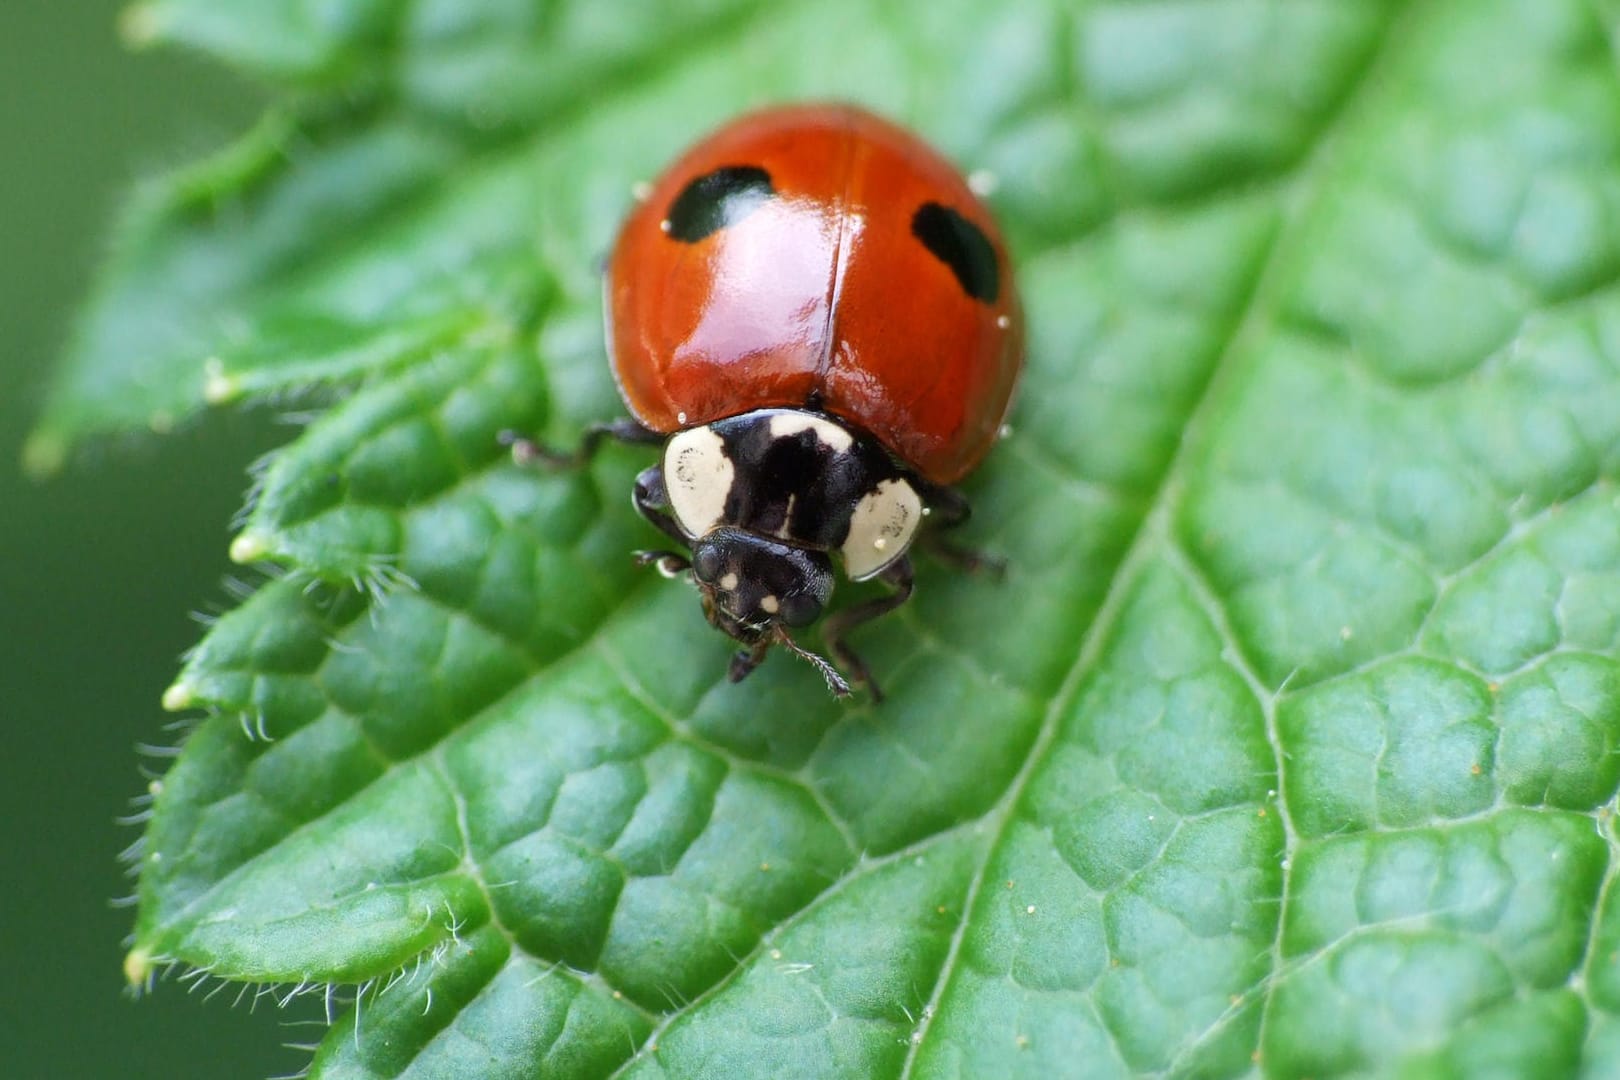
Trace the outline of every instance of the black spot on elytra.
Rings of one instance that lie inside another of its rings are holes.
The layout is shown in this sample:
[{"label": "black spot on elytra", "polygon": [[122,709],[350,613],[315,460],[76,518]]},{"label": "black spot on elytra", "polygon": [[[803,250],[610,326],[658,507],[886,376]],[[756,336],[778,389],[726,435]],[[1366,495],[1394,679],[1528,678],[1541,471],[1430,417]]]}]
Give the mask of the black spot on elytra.
[{"label": "black spot on elytra", "polygon": [[734,225],[775,194],[769,175],[762,167],[744,165],[721,167],[689,181],[667,210],[668,236],[681,242],[694,243],[723,228]]},{"label": "black spot on elytra", "polygon": [[999,278],[994,248],[982,230],[955,210],[933,201],[920,206],[912,218],[911,232],[931,253],[948,267],[968,296],[986,303],[994,303],[999,293]]}]

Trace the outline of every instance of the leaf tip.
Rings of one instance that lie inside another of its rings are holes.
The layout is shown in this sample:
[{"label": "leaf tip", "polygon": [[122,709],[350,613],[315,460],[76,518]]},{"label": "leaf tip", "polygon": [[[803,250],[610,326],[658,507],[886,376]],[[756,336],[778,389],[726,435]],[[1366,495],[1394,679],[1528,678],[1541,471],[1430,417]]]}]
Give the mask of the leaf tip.
[{"label": "leaf tip", "polygon": [[195,702],[194,688],[183,679],[177,681],[168,687],[162,694],[161,703],[164,710],[170,712],[178,712],[189,708]]},{"label": "leaf tip", "polygon": [[229,556],[232,561],[238,564],[248,564],[259,561],[270,552],[271,546],[267,538],[260,534],[249,531],[241,533],[230,543]]},{"label": "leaf tip", "polygon": [[21,465],[25,474],[36,481],[48,479],[60,473],[67,459],[68,444],[56,434],[42,430],[34,433],[25,441],[21,456]]},{"label": "leaf tip", "polygon": [[204,362],[204,380],[202,394],[204,401],[211,406],[227,403],[237,397],[241,390],[240,380],[224,372],[223,362],[217,357],[212,357]]},{"label": "leaf tip", "polygon": [[136,2],[124,8],[118,18],[118,35],[125,45],[132,49],[141,49],[151,46],[162,34],[162,18],[157,4],[149,2]]},{"label": "leaf tip", "polygon": [[146,987],[153,969],[153,959],[151,953],[145,948],[137,947],[132,949],[126,954],[123,964],[123,973],[129,986],[138,991]]}]

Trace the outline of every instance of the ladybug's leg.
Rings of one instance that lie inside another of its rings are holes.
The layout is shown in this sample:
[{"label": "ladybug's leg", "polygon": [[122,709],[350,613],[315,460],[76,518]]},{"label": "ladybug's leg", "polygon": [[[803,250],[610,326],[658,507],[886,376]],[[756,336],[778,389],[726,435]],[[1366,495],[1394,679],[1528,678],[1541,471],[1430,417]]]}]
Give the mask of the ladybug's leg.
[{"label": "ladybug's leg", "polygon": [[869,600],[831,615],[823,623],[821,633],[828,650],[855,683],[864,684],[875,702],[883,701],[881,689],[864,660],[842,640],[849,631],[897,608],[906,602],[913,592],[914,578],[910,558],[903,557],[892,564],[876,578],[896,590],[889,595]]},{"label": "ladybug's leg", "polygon": [[690,569],[691,563],[686,555],[676,552],[664,550],[642,550],[634,553],[636,564],[644,566],[653,565],[663,577],[672,579]]},{"label": "ladybug's leg", "polygon": [[690,539],[664,508],[668,503],[661,466],[655,465],[645,469],[637,476],[633,492],[633,503],[638,512],[650,523],[683,546],[690,546]]},{"label": "ladybug's leg", "polygon": [[742,682],[764,659],[771,643],[770,639],[764,639],[750,648],[738,650],[732,657],[728,669],[728,681],[735,683]]},{"label": "ladybug's leg", "polygon": [[[669,513],[662,509],[667,503],[661,467],[656,465],[643,470],[637,477],[633,491],[633,503],[640,514],[648,521],[685,548],[690,542]],[[674,578],[691,568],[690,558],[681,552],[665,550],[635,552],[637,564],[654,566],[663,577]]]},{"label": "ladybug's leg", "polygon": [[937,560],[957,570],[968,573],[987,573],[998,579],[1005,575],[1006,565],[1003,559],[980,551],[955,545],[940,534],[946,530],[953,529],[967,522],[971,516],[971,505],[959,490],[948,487],[928,485],[923,489],[929,516],[929,526],[918,538],[919,545]]},{"label": "ladybug's leg", "polygon": [[594,423],[587,427],[575,449],[570,452],[559,451],[510,431],[502,431],[498,437],[500,442],[511,447],[514,460],[520,464],[540,463],[556,468],[580,467],[589,462],[604,440],[609,438],[626,444],[655,445],[662,443],[665,437],[628,418],[621,418],[611,421]]}]

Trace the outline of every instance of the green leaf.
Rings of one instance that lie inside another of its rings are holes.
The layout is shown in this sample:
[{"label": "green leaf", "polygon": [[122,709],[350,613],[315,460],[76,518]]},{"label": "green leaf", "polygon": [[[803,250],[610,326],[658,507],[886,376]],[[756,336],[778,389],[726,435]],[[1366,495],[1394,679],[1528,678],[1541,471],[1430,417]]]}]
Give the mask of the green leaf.
[{"label": "green leaf", "polygon": [[[233,554],[282,571],[207,631],[164,703],[208,711],[162,781],[143,850],[132,979],[171,964],[224,979],[355,988],[313,1063],[315,1076],[1556,1076],[1620,1071],[1620,898],[1613,819],[1620,749],[1620,86],[1613,0],[1237,0],[1144,4],[1046,0],[791,4],[333,0],[262,6],[155,0],[131,18],[139,33],[202,48],[281,87],[276,109],[233,148],[138,195],[30,450],[45,467],[87,436],[158,426],[233,399],[315,405],[306,428],[264,465]],[[1031,318],[1030,363],[1010,432],[972,483],[973,541],[1008,557],[1004,584],[924,566],[917,601],[860,638],[892,696],[882,707],[830,701],[813,670],[778,659],[736,687],[690,593],[630,564],[652,535],[624,498],[646,455],[618,447],[577,473],[517,469],[495,436],[512,427],[561,443],[620,408],[603,360],[597,268],[633,188],[710,124],[764,101],[848,96],[911,123],[965,167],[993,174]]]}]

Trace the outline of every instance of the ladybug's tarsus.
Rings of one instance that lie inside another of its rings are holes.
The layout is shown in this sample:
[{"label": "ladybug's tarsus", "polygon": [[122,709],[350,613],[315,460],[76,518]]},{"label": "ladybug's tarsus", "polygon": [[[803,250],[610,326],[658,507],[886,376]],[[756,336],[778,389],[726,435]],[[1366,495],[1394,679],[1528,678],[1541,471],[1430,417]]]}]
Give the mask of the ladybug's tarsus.
[{"label": "ladybug's tarsus", "polygon": [[928,532],[919,539],[919,545],[934,560],[956,571],[971,575],[982,575],[997,583],[1006,578],[1007,564],[1004,558],[977,549],[958,546],[934,532]]},{"label": "ladybug's tarsus", "polygon": [[654,567],[664,578],[674,579],[690,569],[691,565],[690,559],[678,552],[658,550],[636,551],[634,557],[637,565]]}]

